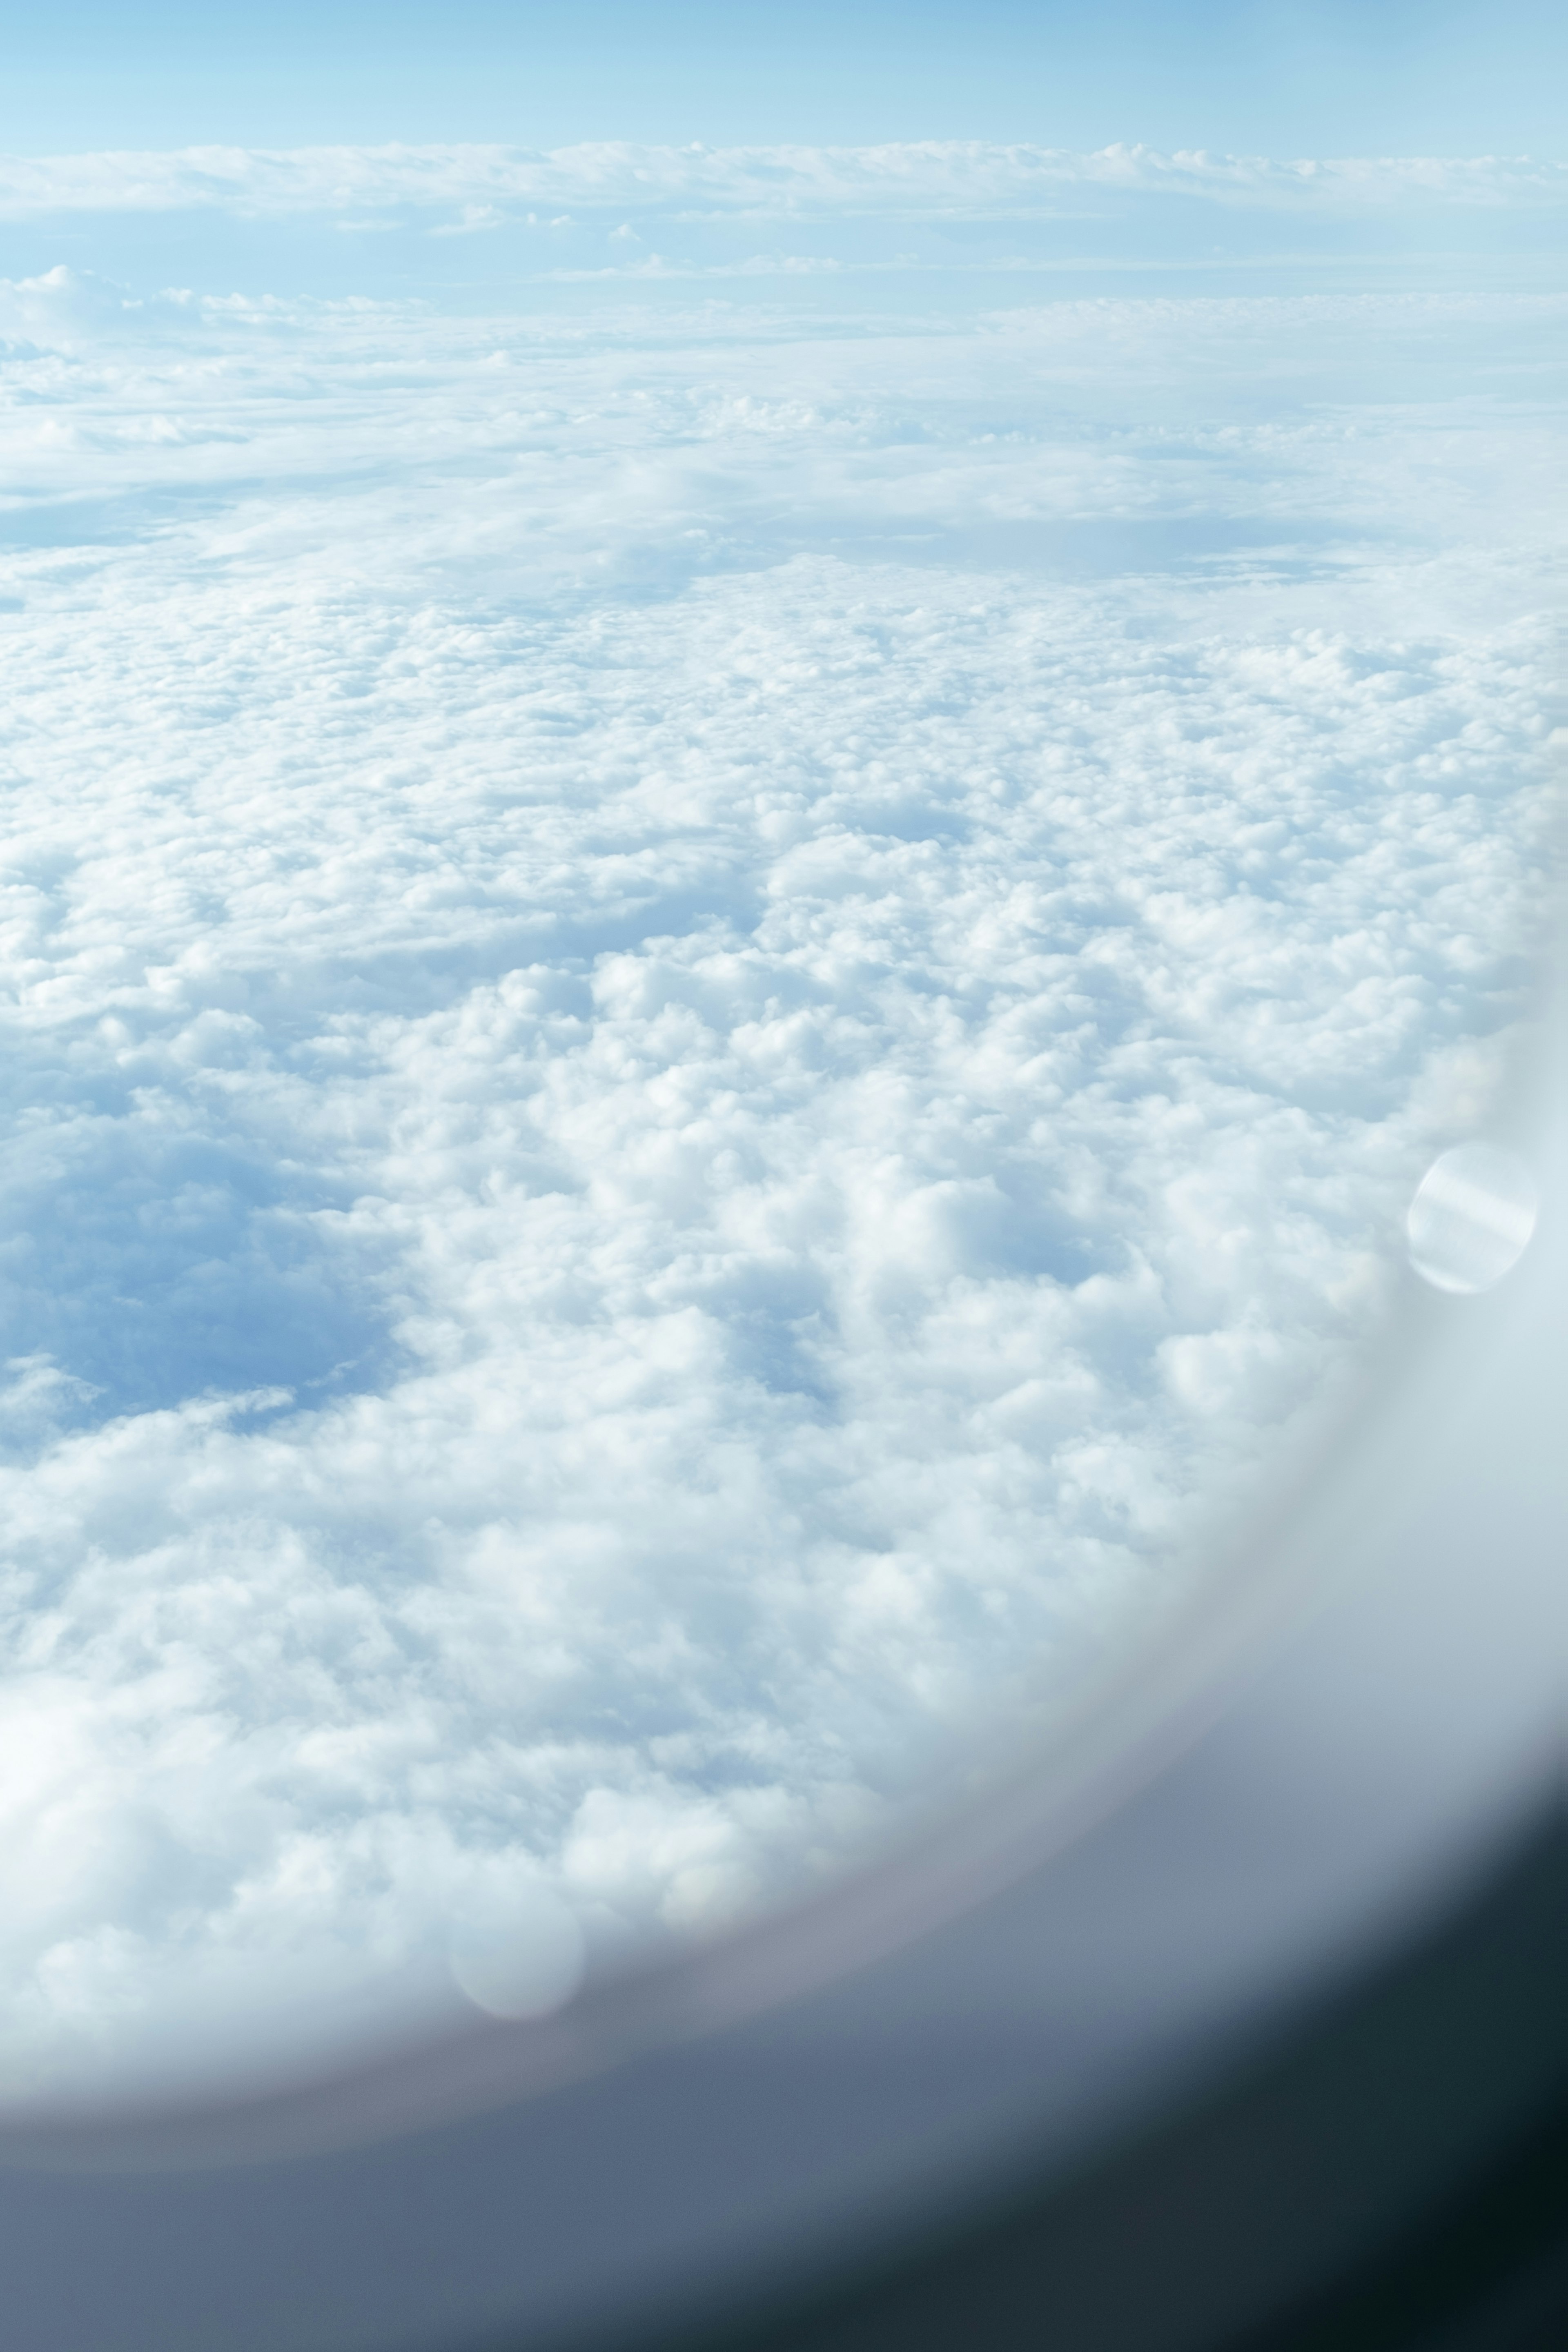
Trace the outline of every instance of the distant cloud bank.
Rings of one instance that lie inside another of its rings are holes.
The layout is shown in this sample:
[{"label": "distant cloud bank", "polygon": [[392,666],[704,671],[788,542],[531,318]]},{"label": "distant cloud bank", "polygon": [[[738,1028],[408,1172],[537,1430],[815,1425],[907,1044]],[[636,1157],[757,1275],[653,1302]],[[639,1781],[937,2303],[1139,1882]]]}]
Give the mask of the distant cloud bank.
[{"label": "distant cloud bank", "polygon": [[485,145],[321,147],[286,152],[204,147],[166,153],[108,152],[41,158],[0,157],[0,218],[18,220],[53,214],[218,210],[262,219],[312,213],[410,208],[472,215],[536,207],[692,207],[763,217],[880,213],[983,217],[1038,211],[1112,194],[1298,210],[1380,210],[1403,205],[1542,207],[1568,202],[1568,164],[1521,158],[1336,158],[1289,161],[1116,145],[1092,153],[970,142],[932,142],[851,148],[672,148],[592,142],[546,152]]}]

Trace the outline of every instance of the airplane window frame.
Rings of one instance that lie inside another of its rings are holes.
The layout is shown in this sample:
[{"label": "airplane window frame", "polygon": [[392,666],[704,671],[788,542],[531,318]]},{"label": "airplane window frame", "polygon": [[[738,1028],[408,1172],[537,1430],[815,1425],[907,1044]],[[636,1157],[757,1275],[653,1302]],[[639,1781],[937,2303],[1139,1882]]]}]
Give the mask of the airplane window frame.
[{"label": "airplane window frame", "polygon": [[[1412,1277],[1379,1391],[1315,1478],[1278,1507],[1156,1712],[1121,1721],[1074,1771],[1032,1769],[906,1853],[801,1910],[587,1992],[552,2019],[474,2031],[250,2099],[13,2117],[0,2126],[0,2247],[26,2352],[337,2352],[552,2345],[865,2346],[951,2341],[965,2312],[996,2342],[1048,2322],[1053,2346],[1174,2352],[1180,2346],[1444,2345],[1466,2315],[1504,2331],[1455,2345],[1549,2341],[1563,2315],[1568,2100],[1568,1819],[1563,1803],[1568,1596],[1558,1563],[1568,1488],[1553,1402],[1568,1390],[1568,1100],[1552,1072],[1533,1112],[1543,1215],[1524,1261],[1486,1297],[1440,1297]],[[1421,2310],[1450,2271],[1460,2303],[1423,2335]]]},{"label": "airplane window frame", "polygon": [[1520,1264],[1482,1297],[1438,1297],[1411,1275],[1365,1406],[1312,1471],[1239,1537],[1227,1572],[1057,1741],[915,1842],[805,1905],[588,1988],[555,2015],[407,2042],[266,2088],[0,2112],[0,2291],[19,2352],[868,2352],[1044,2342],[1055,2352],[1524,2352],[1568,2342],[1568,1456],[1559,1431],[1568,1370],[1568,982],[1545,985],[1537,1064],[1501,1118],[1541,1178],[1541,1225]]}]

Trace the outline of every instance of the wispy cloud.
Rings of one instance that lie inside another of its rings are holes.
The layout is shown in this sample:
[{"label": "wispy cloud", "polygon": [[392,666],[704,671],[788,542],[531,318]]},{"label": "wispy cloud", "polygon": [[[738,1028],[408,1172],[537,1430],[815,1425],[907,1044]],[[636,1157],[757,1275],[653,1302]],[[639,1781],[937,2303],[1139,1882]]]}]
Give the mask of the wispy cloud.
[{"label": "wispy cloud", "polygon": [[1342,211],[1435,203],[1446,205],[1559,205],[1568,198],[1568,164],[1522,158],[1334,158],[1289,161],[1116,145],[1091,153],[969,142],[926,142],[850,148],[674,148],[594,142],[545,152],[485,145],[336,147],[280,151],[222,148],[0,159],[0,218],[20,219],[63,212],[227,211],[253,217],[398,208],[441,211],[476,225],[492,215],[536,207],[700,209],[764,217],[868,213],[983,216],[1052,209],[1101,194],[1181,196],[1227,205]]}]

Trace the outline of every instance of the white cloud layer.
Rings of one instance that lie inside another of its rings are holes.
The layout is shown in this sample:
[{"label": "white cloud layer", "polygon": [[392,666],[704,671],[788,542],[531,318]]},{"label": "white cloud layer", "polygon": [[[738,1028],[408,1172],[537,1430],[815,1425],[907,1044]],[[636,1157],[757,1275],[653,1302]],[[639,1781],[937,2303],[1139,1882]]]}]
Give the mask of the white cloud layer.
[{"label": "white cloud layer", "polygon": [[[1546,789],[1548,482],[1561,446],[1541,387],[1560,309],[1503,299],[1065,304],[880,335],[763,313],[444,318],[425,307],[127,299],[63,268],[0,289],[7,497],[0,515],[4,1357],[0,2070],[16,2088],[283,1993],[360,1994],[446,1956],[475,1998],[523,2009],[591,1954],[711,1920],[828,1867],[943,1767],[944,1741],[1042,1657],[1068,1675],[1176,1573],[1182,1536],[1323,1390],[1377,1313],[1411,1182],[1480,1099],[1489,1035],[1509,1018]],[[107,158],[47,185],[270,187],[261,163]],[[372,157],[369,185],[446,170],[445,204],[537,167]],[[498,1980],[484,1923],[523,1916],[544,1975]],[[636,174],[626,150],[555,173]]]},{"label": "white cloud layer", "polygon": [[977,215],[1055,205],[1083,191],[1201,199],[1231,205],[1362,209],[1404,204],[1561,205],[1568,197],[1568,163],[1522,157],[1433,158],[1373,157],[1281,160],[1120,144],[1088,153],[1022,144],[928,141],[859,147],[663,147],[602,142],[542,152],[492,145],[401,145],[265,150],[210,146],[174,152],[0,157],[0,219],[65,211],[233,210],[255,217],[381,207],[694,205],[764,215],[878,211]]}]

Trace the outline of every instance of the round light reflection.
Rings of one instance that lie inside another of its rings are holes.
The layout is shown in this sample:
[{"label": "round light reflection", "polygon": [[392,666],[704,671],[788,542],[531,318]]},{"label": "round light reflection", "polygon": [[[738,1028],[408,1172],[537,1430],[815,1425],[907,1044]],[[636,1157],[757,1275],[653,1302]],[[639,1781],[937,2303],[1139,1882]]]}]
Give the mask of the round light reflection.
[{"label": "round light reflection", "polygon": [[1539,1205],[1536,1187],[1525,1164],[1516,1154],[1494,1144],[1474,1140],[1444,1152],[1428,1170],[1414,1197],[1406,1217],[1407,1251],[1412,1266],[1431,1286],[1448,1294],[1473,1295],[1489,1289],[1510,1271],[1522,1255],[1534,1232]]},{"label": "round light reflection", "polygon": [[526,1883],[494,1891],[465,1906],[453,1926],[448,1947],[449,1968],[458,1988],[476,2007],[499,2019],[519,2020],[548,2014],[569,2000],[582,1979],[585,1956],[582,1927],[568,1906],[542,1885]]}]

